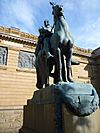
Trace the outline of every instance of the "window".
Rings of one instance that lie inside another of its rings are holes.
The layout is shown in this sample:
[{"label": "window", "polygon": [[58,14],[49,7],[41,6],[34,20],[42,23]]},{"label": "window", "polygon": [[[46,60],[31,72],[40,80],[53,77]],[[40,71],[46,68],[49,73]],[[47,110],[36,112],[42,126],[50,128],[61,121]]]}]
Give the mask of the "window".
[{"label": "window", "polygon": [[35,57],[34,53],[31,52],[21,51],[20,50],[19,54],[18,67],[23,68],[30,68],[30,69],[34,68],[35,58]]},{"label": "window", "polygon": [[8,49],[5,47],[0,46],[0,65],[7,65],[7,59]]}]

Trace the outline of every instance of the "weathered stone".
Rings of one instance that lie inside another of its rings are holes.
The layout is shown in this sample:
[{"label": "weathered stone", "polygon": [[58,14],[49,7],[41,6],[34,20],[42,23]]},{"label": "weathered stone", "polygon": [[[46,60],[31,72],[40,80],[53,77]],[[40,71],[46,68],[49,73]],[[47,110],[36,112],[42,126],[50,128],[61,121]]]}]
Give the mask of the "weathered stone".
[{"label": "weathered stone", "polygon": [[66,105],[67,109],[75,115],[80,116],[85,116],[89,115],[94,112],[96,111],[96,110],[99,106],[99,98],[97,93],[95,89],[91,84],[82,83],[78,83],[72,82],[74,83],[66,82],[59,82],[58,84],[54,85],[55,91],[58,95],[56,95],[57,98],[55,99],[59,100],[55,102],[59,103],[57,102],[60,101]]},{"label": "weathered stone", "polygon": [[23,68],[34,68],[34,62],[35,58],[34,53],[31,52],[21,51],[20,50],[19,55],[18,67]]},{"label": "weathered stone", "polygon": [[7,63],[7,54],[8,52],[6,47],[1,47],[0,45],[0,65],[6,65]]},{"label": "weathered stone", "polygon": [[0,110],[0,133],[18,133],[18,129],[22,126],[22,122],[23,116],[22,118],[23,114],[22,116],[23,113],[23,110],[16,109],[16,110],[12,108],[12,110],[11,107],[9,107],[10,109]]}]

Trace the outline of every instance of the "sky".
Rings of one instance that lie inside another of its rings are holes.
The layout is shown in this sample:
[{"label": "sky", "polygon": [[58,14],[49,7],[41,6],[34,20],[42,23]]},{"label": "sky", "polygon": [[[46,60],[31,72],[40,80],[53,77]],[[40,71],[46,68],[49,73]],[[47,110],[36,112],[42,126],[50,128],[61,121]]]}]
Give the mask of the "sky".
[{"label": "sky", "polygon": [[[68,23],[70,31],[72,34],[74,39],[75,45],[82,48],[91,49],[95,49],[99,47],[100,47],[100,0],[54,0],[52,1],[60,5],[63,5],[64,15],[65,18],[67,23]],[[50,0],[0,0],[0,26],[13,27],[19,28],[21,31],[36,35],[38,35],[38,29],[42,27],[43,26],[43,22],[45,19],[49,20],[51,27],[53,24],[52,8],[51,5],[49,3]]]}]

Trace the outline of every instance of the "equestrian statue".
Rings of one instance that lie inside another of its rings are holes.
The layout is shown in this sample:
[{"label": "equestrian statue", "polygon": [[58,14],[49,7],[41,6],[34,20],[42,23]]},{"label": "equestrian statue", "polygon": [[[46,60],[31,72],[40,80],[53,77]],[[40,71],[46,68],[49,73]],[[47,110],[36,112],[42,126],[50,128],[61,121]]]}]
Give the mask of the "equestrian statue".
[{"label": "equestrian statue", "polygon": [[[73,38],[69,30],[68,24],[66,23],[63,12],[62,7],[63,6],[55,5],[55,4],[50,2],[50,3],[52,6],[53,11],[52,12],[54,20],[54,24],[52,28],[51,28],[48,20],[45,20],[44,23],[44,27],[40,28],[39,31],[38,43],[36,49],[35,53],[36,57],[36,63],[37,79],[37,83],[36,85],[38,89],[43,88],[43,85],[48,86],[49,84],[49,76],[53,77],[54,79],[54,83],[56,83],[60,81],[62,81],[66,82],[68,80],[69,82],[73,82],[72,77],[71,78],[72,72],[71,65],[79,65],[80,63],[76,61],[76,62],[72,60],[72,50],[74,42]],[[55,68],[54,73],[51,73],[54,65]],[[66,60],[66,66],[68,68],[66,69],[65,68],[65,64],[64,60]],[[66,81],[66,71],[67,69],[67,79]]]}]

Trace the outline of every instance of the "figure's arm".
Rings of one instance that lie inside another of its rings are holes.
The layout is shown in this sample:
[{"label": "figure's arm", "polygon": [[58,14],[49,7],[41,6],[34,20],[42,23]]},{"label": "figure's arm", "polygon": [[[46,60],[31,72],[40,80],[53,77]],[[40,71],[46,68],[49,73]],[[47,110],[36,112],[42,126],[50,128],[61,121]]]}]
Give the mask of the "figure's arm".
[{"label": "figure's arm", "polygon": [[35,53],[36,58],[38,54],[41,49],[41,44],[40,46],[39,41],[36,46]]}]

